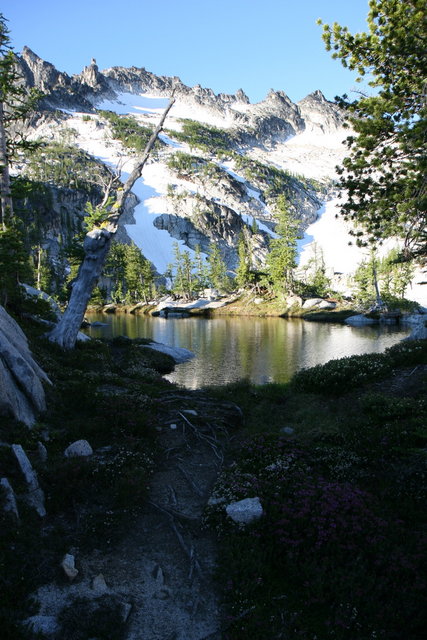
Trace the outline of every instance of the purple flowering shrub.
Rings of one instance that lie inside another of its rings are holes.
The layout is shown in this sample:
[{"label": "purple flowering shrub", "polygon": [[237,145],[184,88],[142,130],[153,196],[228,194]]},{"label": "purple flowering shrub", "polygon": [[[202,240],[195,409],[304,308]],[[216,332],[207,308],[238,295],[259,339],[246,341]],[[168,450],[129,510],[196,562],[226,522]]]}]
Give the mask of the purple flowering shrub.
[{"label": "purple flowering shrub", "polygon": [[[225,595],[229,615],[224,636],[227,640],[278,638],[316,640],[336,639],[351,640],[421,638],[424,630],[423,595],[426,587],[422,564],[425,538],[420,531],[410,530],[405,522],[387,511],[371,493],[356,486],[352,482],[332,480],[314,471],[309,447],[298,447],[290,440],[256,437],[242,449],[239,463],[228,473],[228,486],[233,486],[235,479],[244,476],[247,484],[260,499],[264,510],[262,519],[241,531],[231,523],[225,526],[225,556],[223,561],[226,568]],[[247,477],[252,473],[252,483]]]}]

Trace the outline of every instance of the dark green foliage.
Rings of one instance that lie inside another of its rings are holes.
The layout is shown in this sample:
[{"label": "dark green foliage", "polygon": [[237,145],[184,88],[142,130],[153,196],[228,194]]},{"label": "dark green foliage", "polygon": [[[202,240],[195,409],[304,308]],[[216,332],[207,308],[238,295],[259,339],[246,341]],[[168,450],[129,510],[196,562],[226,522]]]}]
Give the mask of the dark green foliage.
[{"label": "dark green foliage", "polygon": [[250,237],[242,233],[239,235],[238,246],[238,253],[239,263],[236,272],[236,283],[241,288],[248,286],[254,279],[254,275],[251,269]]},{"label": "dark green foliage", "polygon": [[393,366],[411,366],[421,364],[427,364],[427,340],[404,340],[386,350],[386,356],[390,358]]},{"label": "dark green foliage", "polygon": [[[112,127],[112,131],[113,137],[121,141],[125,147],[129,148],[137,152],[143,152],[153,132],[150,128],[139,125],[135,118],[131,116],[121,116],[109,111],[99,111],[100,115],[108,120]],[[154,149],[158,149],[164,144],[157,138]]]},{"label": "dark green foliage", "polygon": [[276,198],[280,195],[283,195],[292,201],[292,196],[295,189],[307,191],[314,195],[316,191],[323,191],[323,186],[317,181],[293,174],[287,171],[271,165],[267,165],[239,154],[233,156],[237,169],[242,169],[246,178],[262,189],[263,193],[266,198]]},{"label": "dark green foliage", "polygon": [[110,299],[117,303],[124,302],[130,304],[142,301],[146,301],[151,298],[155,291],[154,273],[152,265],[142,254],[139,248],[133,244],[126,244],[115,242],[111,246],[103,272],[104,276],[111,279],[109,295]]},{"label": "dark green foliage", "polygon": [[[395,235],[401,236],[405,242],[404,252],[406,257],[414,257],[423,263],[427,251],[426,218],[427,203],[425,183],[427,150],[426,126],[427,112],[425,97],[425,70],[427,63],[427,22],[424,0],[371,0],[367,32],[351,34],[348,29],[337,24],[324,26],[323,35],[327,50],[333,50],[333,58],[339,58],[344,66],[358,73],[358,82],[366,76],[371,79],[367,84],[375,89],[374,95],[363,94],[352,102],[345,95],[338,103],[347,110],[350,122],[357,135],[348,137],[349,154],[340,170],[340,186],[347,191],[346,201],[342,206],[343,215],[363,228],[368,240],[374,242]],[[365,243],[363,232],[355,231],[359,244]]]},{"label": "dark green foliage", "polygon": [[363,399],[361,403],[363,409],[366,414],[370,416],[373,420],[381,422],[406,418],[417,417],[421,413],[425,413],[426,409],[426,402],[413,399],[414,398],[392,398],[380,393],[366,395]]},{"label": "dark green foliage", "polygon": [[171,267],[173,275],[173,291],[178,295],[190,299],[198,288],[198,281],[194,271],[195,265],[188,251],[181,251],[179,247],[178,243],[174,243],[174,256],[175,260]]},{"label": "dark green foliage", "polygon": [[326,269],[322,249],[317,246],[317,243],[313,243],[312,257],[307,262],[302,269],[303,273],[303,281],[298,283],[298,291],[305,297],[326,297],[331,294],[331,282],[326,273]]},{"label": "dark green foliage", "polygon": [[176,171],[180,175],[189,175],[198,174],[207,163],[204,159],[181,151],[176,151],[168,160],[167,164],[168,168]]},{"label": "dark green foliage", "polygon": [[297,265],[297,241],[300,236],[299,229],[300,221],[294,217],[290,210],[289,204],[284,195],[279,195],[277,199],[277,223],[275,230],[277,237],[270,240],[270,251],[267,257],[267,268],[272,287],[277,293],[287,292],[291,289],[294,277],[294,270]]},{"label": "dark green foliage", "polygon": [[[356,301],[366,306],[372,304],[376,301],[377,295],[375,285],[377,283],[382,301],[392,308],[396,304],[399,299],[402,299],[402,310],[406,309],[403,300],[405,293],[413,278],[414,274],[413,262],[399,260],[399,252],[395,249],[393,250],[383,258],[379,259],[376,255],[375,249],[372,249],[369,259],[362,261],[358,267],[354,275],[354,283],[353,294]],[[416,308],[416,303],[412,303]]]},{"label": "dark green foliage", "polygon": [[0,230],[0,305],[7,306],[18,307],[23,300],[24,295],[19,283],[32,281],[32,274],[28,257],[20,228],[15,224],[11,224],[7,230]]},{"label": "dark green foliage", "polygon": [[208,278],[211,286],[222,292],[227,292],[232,290],[232,282],[227,273],[227,267],[219,247],[216,243],[212,243],[210,249],[207,259],[207,266]]},{"label": "dark green foliage", "polygon": [[[37,143],[26,140],[17,124],[22,124],[32,113],[43,94],[34,88],[29,89],[22,81],[23,79],[16,61],[15,53],[12,49],[7,20],[0,12],[0,100],[2,104],[1,135],[6,134],[5,138],[7,159],[13,157],[18,150],[33,149]],[[13,135],[9,134],[13,129]]]},{"label": "dark green foliage", "polygon": [[102,190],[102,181],[108,179],[109,175],[108,169],[103,164],[88,153],[79,148],[66,143],[58,143],[50,142],[42,145],[28,156],[25,168],[25,177],[30,178],[32,182],[54,184],[52,185],[83,191],[93,197],[100,197]]},{"label": "dark green foliage", "polygon": [[170,136],[180,141],[188,143],[190,147],[196,147],[204,151],[214,153],[230,151],[235,145],[235,139],[232,133],[226,131],[218,128],[187,119],[182,120],[182,131],[167,131]]},{"label": "dark green foliage", "polygon": [[0,491],[0,624],[2,640],[33,640],[34,636],[25,630],[21,624],[22,620],[29,615],[27,597],[28,593],[37,588],[42,584],[54,579],[55,575],[52,554],[54,547],[49,551],[45,545],[47,541],[43,541],[38,517],[33,515],[30,510],[26,510],[23,504],[19,505],[21,515],[25,515],[27,526],[18,526],[14,518],[3,509],[3,496]]},{"label": "dark green foliage", "polygon": [[180,177],[187,178],[191,176],[198,177],[202,182],[206,179],[210,180],[223,178],[228,181],[232,180],[231,176],[217,165],[202,158],[179,151],[177,151],[168,160],[167,165],[169,168],[177,172]]},{"label": "dark green foliage", "polygon": [[384,514],[379,501],[367,491],[346,482],[331,481],[310,468],[316,463],[311,451],[283,439],[270,440],[260,437],[241,447],[238,465],[228,476],[222,478],[216,494],[239,499],[251,493],[260,497],[266,514],[261,520],[242,531],[225,520],[223,507],[217,514],[221,535],[223,577],[225,586],[224,598],[229,615],[226,619],[224,636],[227,640],[276,638],[317,638],[326,640],[332,636],[344,640],[409,636],[421,640],[424,621],[423,603],[423,568],[419,562],[425,543],[401,521]]}]

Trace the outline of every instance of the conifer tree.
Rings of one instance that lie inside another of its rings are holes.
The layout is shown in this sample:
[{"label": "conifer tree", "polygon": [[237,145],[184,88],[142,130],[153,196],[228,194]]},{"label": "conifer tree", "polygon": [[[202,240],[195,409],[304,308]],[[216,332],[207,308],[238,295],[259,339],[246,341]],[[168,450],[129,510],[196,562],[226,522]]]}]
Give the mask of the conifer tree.
[{"label": "conifer tree", "polygon": [[11,304],[18,303],[21,299],[21,289],[19,285],[21,281],[31,281],[32,277],[28,254],[25,250],[21,231],[14,221],[10,221],[8,228],[4,230],[0,228],[0,305],[6,307]]},{"label": "conifer tree", "polygon": [[175,273],[173,281],[173,289],[176,294],[189,298],[191,298],[193,294],[195,286],[195,279],[193,271],[195,265],[192,260],[188,251],[181,252],[178,243],[174,243],[174,249],[175,263],[172,265]]},{"label": "conifer tree", "polygon": [[251,260],[249,251],[246,239],[243,233],[240,233],[238,241],[238,255],[239,261],[236,273],[236,282],[239,287],[243,288],[247,286],[252,281],[251,266]]},{"label": "conifer tree", "polygon": [[208,264],[208,274],[211,286],[218,289],[220,291],[229,291],[231,288],[231,284],[229,276],[227,274],[227,267],[218,245],[212,242],[207,260]]},{"label": "conifer tree", "polygon": [[277,292],[286,292],[291,289],[294,281],[294,272],[297,262],[297,241],[300,236],[299,231],[299,222],[292,214],[284,194],[280,194],[277,199],[278,221],[275,230],[277,237],[270,240],[270,251],[267,257],[267,265],[268,271],[273,288]]},{"label": "conifer tree", "polygon": [[[21,81],[22,79],[18,71],[15,55],[11,48],[10,39],[5,17],[0,12],[0,223],[4,231],[13,217],[13,206],[9,171],[11,159],[16,150],[34,148],[35,144],[26,140],[19,132],[16,125],[19,121],[23,121],[34,107],[41,95],[39,91],[33,90],[28,91]],[[10,132],[13,127],[13,136]]]},{"label": "conifer tree", "polygon": [[205,289],[208,285],[208,273],[206,265],[200,247],[200,245],[196,245],[195,252],[194,260],[195,276],[197,284],[197,289]]},{"label": "conifer tree", "polygon": [[404,258],[415,257],[421,264],[427,260],[427,200],[426,185],[427,163],[427,110],[426,87],[427,51],[427,16],[425,0],[369,0],[368,32],[351,34],[348,29],[337,24],[323,26],[323,36],[327,50],[333,50],[333,58],[339,58],[344,66],[358,73],[357,82],[366,76],[369,80],[368,85],[374,89],[373,95],[362,95],[352,102],[345,95],[337,101],[347,111],[349,122],[357,134],[347,139],[349,154],[340,170],[340,185],[349,195],[341,207],[344,217],[362,227],[355,234],[360,245],[397,235],[404,240]]}]

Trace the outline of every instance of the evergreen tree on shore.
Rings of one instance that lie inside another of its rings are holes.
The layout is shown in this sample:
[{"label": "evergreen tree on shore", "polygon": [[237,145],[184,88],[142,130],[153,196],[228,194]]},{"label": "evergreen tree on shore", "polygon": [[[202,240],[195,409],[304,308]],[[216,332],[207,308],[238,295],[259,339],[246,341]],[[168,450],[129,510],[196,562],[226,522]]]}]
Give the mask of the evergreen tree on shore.
[{"label": "evergreen tree on shore", "polygon": [[349,122],[357,134],[346,139],[350,153],[339,170],[341,187],[348,195],[341,208],[344,217],[360,227],[355,233],[359,244],[380,241],[392,235],[400,236],[404,242],[403,259],[415,258],[423,264],[427,259],[427,111],[426,88],[427,48],[427,17],[425,0],[369,0],[368,32],[351,34],[348,29],[337,24],[323,26],[323,37],[328,51],[346,67],[358,73],[357,82],[369,77],[368,86],[374,89],[373,95],[362,94],[352,102],[345,96],[339,99],[339,104],[347,111]]},{"label": "evergreen tree on shore", "polygon": [[292,289],[294,281],[294,270],[297,264],[297,240],[300,236],[299,231],[299,221],[295,219],[290,210],[285,196],[281,194],[277,199],[278,221],[275,230],[277,237],[270,240],[270,252],[267,257],[267,264],[268,272],[273,289],[277,292],[286,292]]}]

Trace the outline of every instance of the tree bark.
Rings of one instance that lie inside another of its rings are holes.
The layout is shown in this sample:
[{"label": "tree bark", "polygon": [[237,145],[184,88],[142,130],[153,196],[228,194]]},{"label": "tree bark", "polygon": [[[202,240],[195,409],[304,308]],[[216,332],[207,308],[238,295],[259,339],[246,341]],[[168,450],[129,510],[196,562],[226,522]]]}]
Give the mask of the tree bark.
[{"label": "tree bark", "polygon": [[9,165],[9,160],[7,151],[6,134],[4,122],[4,108],[3,101],[0,99],[0,192],[1,214],[1,219],[0,221],[2,229],[5,230],[6,226],[8,220],[13,217],[13,208],[10,184]]},{"label": "tree bark", "polygon": [[161,119],[146,146],[142,156],[128,178],[119,194],[112,213],[108,218],[108,225],[103,228],[96,228],[87,233],[84,243],[85,256],[79,269],[78,274],[72,286],[72,291],[68,305],[59,322],[47,336],[50,341],[55,343],[65,349],[70,349],[74,348],[85,312],[94,287],[100,275],[114,235],[117,230],[120,217],[124,211],[126,200],[137,179],[141,177],[143,169],[158,136],[163,127],[164,122],[174,102],[172,98]]}]

